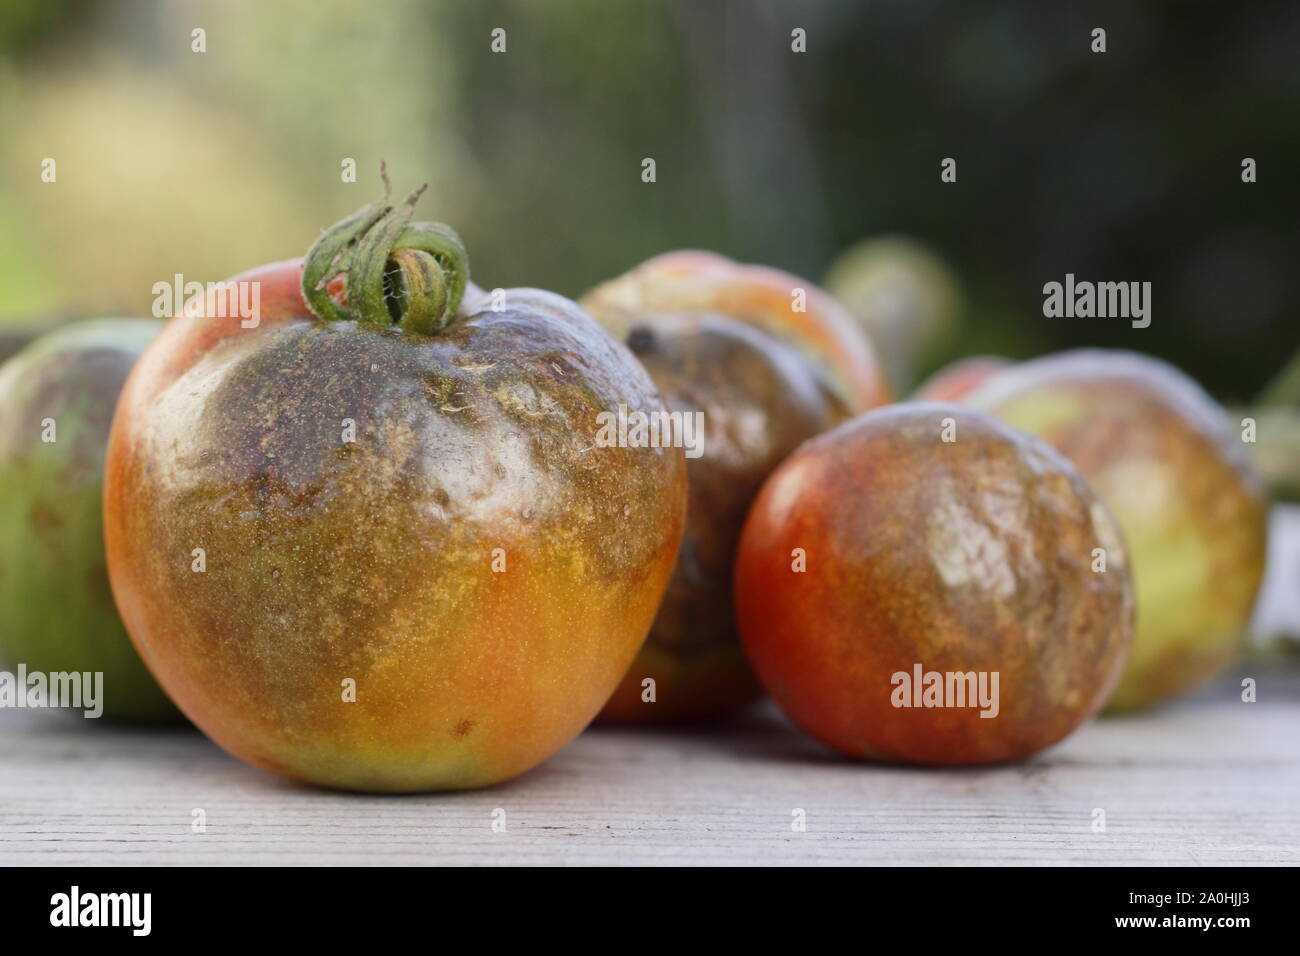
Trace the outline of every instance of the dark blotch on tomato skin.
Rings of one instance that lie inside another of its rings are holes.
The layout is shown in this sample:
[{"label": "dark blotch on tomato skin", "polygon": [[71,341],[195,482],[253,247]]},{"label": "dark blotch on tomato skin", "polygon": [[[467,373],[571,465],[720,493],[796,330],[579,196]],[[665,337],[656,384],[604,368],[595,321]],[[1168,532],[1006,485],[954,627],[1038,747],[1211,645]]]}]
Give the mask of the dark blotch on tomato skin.
[{"label": "dark blotch on tomato skin", "polygon": [[[754,504],[742,535],[735,582],[739,624],[746,648],[760,677],[798,726],[831,747],[857,757],[935,764],[987,763],[1021,758],[1054,743],[1100,709],[1117,683],[1132,636],[1134,600],[1125,549],[1112,518],[1067,460],[1041,441],[959,406],[910,402],[869,413],[807,443],[772,475]],[[925,671],[999,674],[999,712],[986,719],[976,707],[895,708],[893,674],[911,673],[917,664]],[[1106,552],[1106,572],[1093,570],[1096,548]],[[794,570],[794,550],[804,554],[806,571]],[[955,426],[955,441],[943,440],[948,420]]]},{"label": "dark blotch on tomato skin", "polygon": [[[596,532],[594,572],[616,579],[644,563],[656,547],[652,539],[624,534],[619,525],[660,498],[652,484],[663,477],[618,466],[635,455],[674,456],[678,452],[592,447],[598,413],[606,411],[611,383],[561,375],[546,361],[517,359],[540,333],[526,316],[485,311],[423,341],[348,324],[302,324],[239,340],[214,352],[173,388],[174,420],[184,431],[160,437],[174,448],[169,492],[181,509],[214,508],[232,521],[255,521],[272,538],[285,514],[295,510],[314,517],[384,503],[412,517],[433,516],[443,529],[461,534],[498,525],[512,534],[530,526],[554,525],[564,535]],[[345,419],[353,423],[356,441],[344,442]],[[193,406],[184,392],[193,386]]]},{"label": "dark blotch on tomato skin", "polygon": [[[633,325],[626,341],[655,381],[669,410],[685,414],[704,413],[702,456],[687,459],[689,505],[686,529],[674,573],[645,647],[601,716],[604,720],[638,722],[702,719],[723,715],[762,693],[739,645],[731,596],[735,549],[748,508],[768,474],[802,441],[836,424],[844,415],[842,407],[801,352],[753,325],[721,315],[647,315]],[[643,680],[655,680],[655,701],[642,700]]]}]

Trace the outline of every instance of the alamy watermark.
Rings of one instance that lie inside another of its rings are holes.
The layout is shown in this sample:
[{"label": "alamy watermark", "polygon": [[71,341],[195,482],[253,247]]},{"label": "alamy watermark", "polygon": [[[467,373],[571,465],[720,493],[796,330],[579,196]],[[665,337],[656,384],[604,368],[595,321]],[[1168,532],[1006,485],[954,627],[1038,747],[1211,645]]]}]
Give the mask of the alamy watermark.
[{"label": "alamy watermark", "polygon": [[152,314],[157,318],[168,318],[181,314],[191,317],[222,318],[240,318],[241,328],[257,328],[260,323],[260,282],[228,280],[204,284],[196,281],[185,281],[182,274],[175,274],[172,282],[161,281],[154,283],[151,290],[155,297],[152,306]]},{"label": "alamy watermark", "polygon": [[619,404],[617,412],[603,411],[595,417],[599,427],[596,437],[596,447],[683,447],[687,458],[699,458],[703,454],[704,428],[704,413],[700,411],[689,412],[660,410],[649,412],[629,411],[626,405]]},{"label": "alamy watermark", "polygon": [[0,708],[65,709],[82,709],[84,718],[97,720],[103,713],[103,672],[52,672],[28,671],[26,665],[20,663],[16,672],[0,671]]},{"label": "alamy watermark", "polygon": [[1076,281],[1073,273],[1067,273],[1064,282],[1050,281],[1043,285],[1043,315],[1050,318],[1129,318],[1133,328],[1147,328],[1151,321],[1151,282],[1108,282]]},{"label": "alamy watermark", "polygon": [[51,911],[49,921],[51,926],[63,928],[91,927],[95,928],[112,927],[129,928],[134,936],[149,936],[151,931],[151,910],[152,894],[148,892],[97,893],[83,892],[78,885],[73,885],[67,893],[56,893],[50,897]]},{"label": "alamy watermark", "polygon": [[1001,674],[997,671],[982,671],[952,672],[924,671],[923,664],[915,663],[911,672],[898,671],[891,675],[891,683],[894,687],[890,699],[894,708],[931,708],[935,707],[954,708],[980,708],[980,718],[995,718],[1000,711],[999,683]]}]

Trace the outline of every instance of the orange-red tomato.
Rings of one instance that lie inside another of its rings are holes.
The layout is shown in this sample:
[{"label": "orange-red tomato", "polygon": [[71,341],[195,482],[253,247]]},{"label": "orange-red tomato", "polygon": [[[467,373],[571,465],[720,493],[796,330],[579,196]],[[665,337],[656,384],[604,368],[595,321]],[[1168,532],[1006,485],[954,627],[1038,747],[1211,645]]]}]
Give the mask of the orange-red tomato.
[{"label": "orange-red tomato", "polygon": [[1064,737],[1105,703],[1120,674],[1133,627],[1133,598],[1125,551],[1111,518],[1067,461],[1045,443],[957,405],[918,403],[891,406],[859,417],[806,443],[776,470],[761,490],[742,532],[734,586],[738,621],[744,645],[761,680],[796,724],[829,746],[855,757],[938,764],[984,763],[1022,758]]},{"label": "orange-red tomato", "polygon": [[[456,314],[464,267],[366,233],[340,253],[353,259],[344,284],[353,302],[323,301],[333,260],[298,262],[264,266],[231,281],[259,284],[261,313],[255,328],[218,316],[210,295],[201,313],[174,318],[141,359],[125,387],[114,421],[107,460],[105,527],[111,581],[124,621],[146,664],[187,716],[228,751],[256,765],[316,783],[351,789],[401,791],[481,786],[521,773],[559,750],[596,715],[636,655],[655,613],[676,556],[684,521],[685,475],[681,448],[601,447],[595,439],[604,412],[660,408],[652,381],[628,351],[567,298],[533,289],[508,289],[500,312],[476,302]],[[400,301],[375,292],[390,288],[397,266],[407,293]]]}]

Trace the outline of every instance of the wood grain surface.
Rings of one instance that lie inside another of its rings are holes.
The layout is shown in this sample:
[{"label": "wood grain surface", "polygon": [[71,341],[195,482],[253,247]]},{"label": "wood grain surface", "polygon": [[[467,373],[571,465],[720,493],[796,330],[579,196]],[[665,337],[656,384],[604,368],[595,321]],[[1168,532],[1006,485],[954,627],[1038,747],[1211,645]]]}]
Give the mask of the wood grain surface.
[{"label": "wood grain surface", "polygon": [[[1058,746],[1022,764],[987,769],[939,770],[862,765],[838,759],[792,729],[770,704],[715,730],[684,733],[591,729],[547,764],[515,781],[486,791],[401,797],[362,796],[314,790],[262,773],[227,756],[194,730],[132,731],[59,713],[0,710],[0,863],[9,864],[892,864],[1300,864],[1300,673],[1278,667],[1257,673],[1246,665],[1204,694],[1146,715],[1096,720]],[[1259,702],[1241,703],[1238,685],[1243,674],[1258,678]],[[1096,808],[1105,810],[1105,833],[1092,829]],[[806,831],[793,830],[796,809],[806,812]],[[494,811],[504,811],[505,832],[493,832]],[[192,828],[196,808],[206,817],[205,832]]]}]

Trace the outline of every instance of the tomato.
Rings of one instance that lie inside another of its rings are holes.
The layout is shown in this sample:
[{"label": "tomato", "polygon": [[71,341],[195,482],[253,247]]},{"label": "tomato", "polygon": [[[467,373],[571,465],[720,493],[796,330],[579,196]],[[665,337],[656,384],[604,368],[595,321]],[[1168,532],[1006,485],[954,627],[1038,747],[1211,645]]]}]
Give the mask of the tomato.
[{"label": "tomato", "polygon": [[594,717],[636,655],[658,606],[680,543],[685,509],[685,471],[680,447],[602,447],[595,441],[602,412],[661,407],[653,383],[631,354],[570,300],[536,289],[507,289],[499,312],[480,298],[461,311],[469,270],[462,245],[448,227],[409,222],[416,194],[401,204],[375,203],[323,234],[306,258],[257,268],[230,281],[259,284],[261,313],[256,323],[214,316],[212,295],[189,306],[145,353],[126,386],[114,421],[107,462],[105,523],[110,575],[123,618],[144,660],[183,711],[221,746],[250,763],[318,784],[362,790],[405,791],[483,786],[517,775],[554,754]]},{"label": "tomato", "polygon": [[654,257],[623,275],[597,286],[581,299],[584,308],[621,337],[644,315],[660,313],[710,313],[728,316],[757,326],[797,346],[820,372],[850,412],[885,404],[889,399],[887,383],[870,339],[854,318],[835,299],[809,281],[769,267],[739,264],[719,254],[684,249]]},{"label": "tomato", "polygon": [[163,323],[137,319],[101,319],[75,323],[38,338],[0,369],[0,609],[0,659],[12,668],[24,664],[29,672],[102,674],[101,699],[84,711],[100,708],[105,717],[133,720],[177,720],[180,716],[150,675],[133,648],[114,606],[105,565],[102,506],[104,462],[114,404],[131,368]]},{"label": "tomato", "polygon": [[646,722],[701,719],[721,716],[756,698],[761,693],[736,636],[731,590],[736,547],[745,516],[765,477],[802,441],[832,426],[843,416],[842,407],[797,349],[749,324],[718,315],[650,315],[633,324],[627,342],[654,379],[669,410],[680,416],[687,436],[688,508],[686,530],[673,576],[644,648],[601,715],[606,720]]},{"label": "tomato", "polygon": [[767,480],[744,525],[736,567],[735,596],[741,638],[760,679],[797,725],[832,748],[854,757],[933,764],[985,763],[1022,758],[1061,739],[1104,705],[1120,674],[1133,626],[1132,588],[1123,544],[1108,513],[1069,463],[1043,442],[959,406],[910,402],[866,413],[802,445]]},{"label": "tomato", "polygon": [[873,237],[853,244],[838,255],[825,274],[822,284],[860,324],[877,346],[892,388],[900,394],[914,384],[917,368],[926,365],[960,335],[965,310],[962,285],[951,267],[936,251],[914,238],[898,235]]}]

